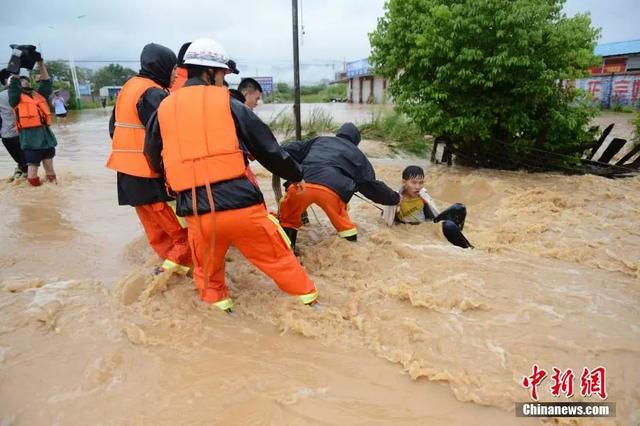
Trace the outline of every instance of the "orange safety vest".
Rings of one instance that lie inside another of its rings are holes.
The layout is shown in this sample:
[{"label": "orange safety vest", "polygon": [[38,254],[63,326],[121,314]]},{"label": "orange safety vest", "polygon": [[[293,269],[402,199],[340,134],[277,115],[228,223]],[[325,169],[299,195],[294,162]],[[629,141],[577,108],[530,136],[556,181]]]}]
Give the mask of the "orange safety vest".
[{"label": "orange safety vest", "polygon": [[106,166],[114,170],[134,176],[150,178],[156,178],[161,176],[151,169],[143,152],[146,129],[139,118],[136,105],[146,90],[150,88],[163,88],[150,79],[136,76],[127,81],[118,95],[115,107],[115,129],[112,140],[112,151]]},{"label": "orange safety vest", "polygon": [[230,98],[228,90],[222,87],[198,85],[186,87],[174,92],[162,101],[158,110],[158,119],[163,142],[162,154],[167,183],[174,191],[180,191],[245,176],[245,164],[243,154],[240,148],[230,107]]},{"label": "orange safety vest", "polygon": [[177,67],[176,70],[176,77],[173,83],[170,88],[170,91],[173,92],[183,87],[188,78],[188,76],[187,69],[183,67]]},{"label": "orange safety vest", "polygon": [[22,92],[18,105],[14,108],[16,119],[16,125],[19,130],[27,128],[33,128],[51,124],[51,114],[48,102],[41,94],[36,91],[32,91],[32,97]]}]

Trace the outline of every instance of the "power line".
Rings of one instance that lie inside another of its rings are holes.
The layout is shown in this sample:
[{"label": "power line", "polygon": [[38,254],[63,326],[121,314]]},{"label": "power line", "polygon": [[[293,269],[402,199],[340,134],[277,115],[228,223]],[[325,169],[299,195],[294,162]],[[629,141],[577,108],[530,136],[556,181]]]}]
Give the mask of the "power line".
[{"label": "power line", "polygon": [[[282,67],[283,66],[292,67],[293,65],[288,61],[283,60],[265,61],[238,60],[235,62],[239,65],[251,66],[253,64],[260,64],[266,66]],[[94,63],[139,63],[139,60],[125,59],[100,59],[92,60],[86,59],[84,60],[74,60],[75,63],[83,63],[87,64]],[[343,60],[327,61],[322,61],[318,60],[318,62],[307,61],[305,62],[300,62],[300,66],[313,67],[334,67],[338,64],[342,64]],[[47,62],[64,62],[66,63],[71,62],[67,59],[51,59]],[[7,65],[7,62],[0,62],[3,67]]]}]

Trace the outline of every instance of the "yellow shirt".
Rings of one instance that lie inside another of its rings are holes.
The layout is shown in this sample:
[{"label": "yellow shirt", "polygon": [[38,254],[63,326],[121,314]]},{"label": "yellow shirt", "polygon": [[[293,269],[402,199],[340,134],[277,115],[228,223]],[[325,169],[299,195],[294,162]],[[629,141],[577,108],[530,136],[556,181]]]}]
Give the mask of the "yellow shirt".
[{"label": "yellow shirt", "polygon": [[425,222],[426,218],[424,213],[424,209],[425,203],[420,197],[409,198],[407,197],[403,197],[399,205],[397,213],[397,217],[401,222],[410,223],[418,223]]}]

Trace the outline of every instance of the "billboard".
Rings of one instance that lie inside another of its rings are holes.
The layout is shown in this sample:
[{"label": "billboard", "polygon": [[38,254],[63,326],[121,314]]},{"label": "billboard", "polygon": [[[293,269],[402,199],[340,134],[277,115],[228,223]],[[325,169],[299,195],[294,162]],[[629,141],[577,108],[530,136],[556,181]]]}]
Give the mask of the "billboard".
[{"label": "billboard", "polygon": [[270,77],[251,77],[254,79],[259,83],[263,90],[264,94],[269,94],[273,92],[274,90],[273,77],[268,76]]},{"label": "billboard", "polygon": [[362,59],[355,61],[347,62],[346,67],[347,78],[351,78],[359,76],[364,76],[369,75],[370,69],[371,68],[368,61],[368,57],[364,59]]},{"label": "billboard", "polygon": [[91,84],[89,83],[83,83],[85,84],[80,84],[78,85],[79,93],[80,96],[91,96]]}]

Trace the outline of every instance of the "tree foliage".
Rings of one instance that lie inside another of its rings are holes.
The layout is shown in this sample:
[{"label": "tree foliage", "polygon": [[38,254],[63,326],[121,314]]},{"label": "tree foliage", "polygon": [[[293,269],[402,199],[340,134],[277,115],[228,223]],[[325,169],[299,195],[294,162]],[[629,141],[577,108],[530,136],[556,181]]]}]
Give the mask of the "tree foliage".
[{"label": "tree foliage", "polygon": [[93,80],[94,87],[98,89],[105,86],[121,86],[130,78],[134,76],[136,72],[130,68],[126,68],[119,64],[109,64],[109,65],[101,68],[94,73]]},{"label": "tree foliage", "polygon": [[[75,91],[72,80],[71,70],[66,60],[52,60],[45,62],[46,67],[52,81],[54,90],[62,89],[67,90],[70,94],[70,98],[67,105],[69,109],[77,109]],[[79,83],[86,83],[91,81],[93,71],[90,69],[76,66],[76,71]],[[39,78],[39,70],[37,66],[30,72],[30,76],[34,82]]]},{"label": "tree foliage", "polygon": [[[67,60],[54,60],[52,61],[47,61],[46,66],[49,73],[54,82],[61,81],[71,82],[72,80],[71,70]],[[76,72],[79,83],[85,83],[90,82],[93,76],[93,70],[86,68],[76,66]]]},{"label": "tree foliage", "polygon": [[451,140],[461,153],[458,160],[488,167],[524,167],[520,159],[530,157],[534,150],[558,152],[564,154],[575,153],[592,137],[586,129],[594,113],[580,92],[562,82],[583,76],[587,68],[597,62],[593,52],[599,31],[593,28],[588,14],[568,18],[561,12],[565,0],[390,0],[386,5],[386,12],[370,37],[372,48],[371,61],[381,75],[391,79],[390,90],[399,111],[408,114],[422,130]]}]

